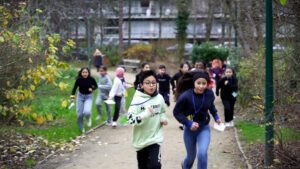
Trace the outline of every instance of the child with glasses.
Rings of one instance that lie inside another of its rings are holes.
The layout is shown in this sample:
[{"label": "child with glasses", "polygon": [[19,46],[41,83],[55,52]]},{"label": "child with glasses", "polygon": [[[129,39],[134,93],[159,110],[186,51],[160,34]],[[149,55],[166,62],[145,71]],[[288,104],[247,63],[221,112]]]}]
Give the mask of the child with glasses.
[{"label": "child with glasses", "polygon": [[136,91],[134,95],[130,106],[128,110],[128,119],[129,123],[133,125],[133,139],[132,143],[137,153],[138,168],[143,169],[161,169],[161,158],[160,147],[163,141],[163,126],[168,124],[165,111],[165,106],[163,97],[157,92],[157,80],[155,72],[151,70],[140,73],[140,82],[139,84],[141,88]]}]

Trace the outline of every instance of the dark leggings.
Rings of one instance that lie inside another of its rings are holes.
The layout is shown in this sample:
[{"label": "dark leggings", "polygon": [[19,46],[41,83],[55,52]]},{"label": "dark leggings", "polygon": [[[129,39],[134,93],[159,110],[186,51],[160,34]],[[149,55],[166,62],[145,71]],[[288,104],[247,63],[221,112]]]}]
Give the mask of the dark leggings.
[{"label": "dark leggings", "polygon": [[115,109],[113,119],[113,121],[117,121],[119,117],[119,114],[121,105],[121,101],[122,97],[120,96],[114,96],[115,104]]},{"label": "dark leggings", "polygon": [[234,110],[234,106],[236,99],[230,98],[232,99],[222,99],[223,104],[224,106],[225,122],[229,122],[233,120]]},{"label": "dark leggings", "polygon": [[161,169],[161,158],[160,149],[160,145],[156,144],[152,144],[154,145],[150,145],[137,152],[138,168],[141,169]]}]

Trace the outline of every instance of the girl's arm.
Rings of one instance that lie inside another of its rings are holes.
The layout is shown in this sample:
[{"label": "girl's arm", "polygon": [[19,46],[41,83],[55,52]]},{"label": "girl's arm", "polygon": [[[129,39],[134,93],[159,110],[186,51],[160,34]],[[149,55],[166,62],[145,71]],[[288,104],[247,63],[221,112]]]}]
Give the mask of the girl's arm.
[{"label": "girl's arm", "polygon": [[217,109],[216,108],[214,102],[215,98],[213,94],[212,95],[213,99],[212,99],[209,109],[210,114],[212,115],[215,121],[219,121],[220,120]]},{"label": "girl's arm", "polygon": [[237,92],[238,88],[238,82],[237,78],[234,77],[233,79],[233,83],[231,85],[232,91],[233,91]]},{"label": "girl's arm", "polygon": [[[152,113],[153,113],[155,111],[153,109],[149,107],[145,108],[145,110],[141,112],[139,112],[139,110],[140,106],[135,105],[131,105],[128,110],[128,114],[127,117],[129,124],[131,124],[135,126],[136,125],[141,125],[143,123],[143,119],[150,117]],[[152,111],[153,111],[153,112],[150,112]]]},{"label": "girl's arm", "polygon": [[112,82],[110,78],[108,76],[107,79],[106,84],[100,84],[97,86],[101,89],[108,90],[112,88]]},{"label": "girl's arm", "polygon": [[176,74],[170,79],[170,83],[172,87],[173,93],[175,88],[176,88],[175,83],[175,82],[177,74]]},{"label": "girl's arm", "polygon": [[161,123],[166,125],[168,121],[166,114],[166,108],[163,97],[161,95],[161,101],[160,101],[162,104],[160,112],[160,115]]},{"label": "girl's arm", "polygon": [[74,86],[72,90],[71,95],[75,95],[78,85],[78,80],[79,80],[78,78],[75,82]]},{"label": "girl's arm", "polygon": [[96,90],[98,86],[96,80],[92,77],[91,76],[92,82],[92,90]]},{"label": "girl's arm", "polygon": [[187,107],[192,105],[188,105],[187,100],[188,99],[183,96],[185,95],[181,95],[177,101],[173,111],[173,114],[176,119],[176,120],[185,125],[189,127],[187,128],[191,128],[191,127],[193,123],[193,121],[189,120],[183,113],[186,108]]},{"label": "girl's arm", "polygon": [[121,80],[120,80],[116,77],[114,80],[112,87],[109,94],[109,99],[111,99],[115,96],[118,89],[118,86],[121,85],[122,85],[121,82]]},{"label": "girl's arm", "polygon": [[222,84],[224,83],[224,79],[223,78],[218,81],[220,82],[216,82],[216,95],[219,96],[219,91],[221,87],[222,89]]},{"label": "girl's arm", "polygon": [[137,89],[139,82],[139,74],[137,74],[135,80],[133,84],[134,84],[134,88]]}]

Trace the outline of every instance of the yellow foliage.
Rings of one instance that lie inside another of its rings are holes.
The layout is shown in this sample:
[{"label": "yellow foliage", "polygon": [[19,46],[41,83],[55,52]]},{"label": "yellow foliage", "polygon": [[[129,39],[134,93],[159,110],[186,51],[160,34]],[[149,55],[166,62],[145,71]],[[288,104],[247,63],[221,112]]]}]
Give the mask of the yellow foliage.
[{"label": "yellow foliage", "polygon": [[24,125],[24,121],[20,120],[18,121],[20,126],[23,127]]},{"label": "yellow foliage", "polygon": [[68,86],[66,83],[60,82],[59,85],[58,85],[61,90],[63,90],[67,88]]},{"label": "yellow foliage", "polygon": [[2,44],[5,40],[3,36],[0,36],[0,41]]},{"label": "yellow foliage", "polygon": [[28,59],[29,63],[33,63],[32,59],[29,57]]},{"label": "yellow foliage", "polygon": [[25,106],[24,106],[20,109],[19,110],[19,111],[21,114],[26,116],[29,115],[32,110],[31,107]]},{"label": "yellow foliage", "polygon": [[35,90],[35,86],[34,85],[30,85],[30,88],[33,92]]},{"label": "yellow foliage", "polygon": [[62,107],[65,108],[66,108],[68,104],[67,100],[63,100],[61,104]]},{"label": "yellow foliage", "polygon": [[47,114],[46,117],[47,120],[49,121],[53,121],[53,115],[51,114]]},{"label": "yellow foliage", "polygon": [[129,58],[133,58],[142,60],[143,61],[150,61],[152,56],[152,52],[153,48],[152,45],[142,44],[139,44],[135,45],[131,47],[126,51],[124,53],[125,56]]},{"label": "yellow foliage", "polygon": [[45,121],[45,117],[41,116],[37,116],[36,120],[35,118],[37,124],[43,124]]},{"label": "yellow foliage", "polygon": [[32,119],[36,120],[38,116],[36,113],[32,113],[31,115]]},{"label": "yellow foliage", "polygon": [[258,100],[262,100],[262,98],[260,96],[256,95],[257,96],[253,96],[252,98]]}]

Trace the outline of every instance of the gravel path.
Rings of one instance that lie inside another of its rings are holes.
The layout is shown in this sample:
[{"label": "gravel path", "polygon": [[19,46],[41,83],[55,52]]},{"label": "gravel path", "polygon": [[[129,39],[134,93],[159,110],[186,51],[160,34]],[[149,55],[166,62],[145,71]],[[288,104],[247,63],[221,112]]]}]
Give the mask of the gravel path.
[{"label": "gravel path", "polygon": [[[120,126],[114,129],[108,126],[103,126],[87,135],[83,140],[83,144],[77,147],[75,151],[71,153],[58,155],[51,158],[44,163],[36,167],[38,169],[50,169],[54,168],[63,169],[137,169],[136,153],[131,145],[132,126]],[[219,132],[211,128],[211,141],[208,152],[209,158],[208,156],[209,169],[244,169],[246,167],[243,161],[234,137],[234,132],[233,128],[226,129],[224,132]],[[180,164],[185,155],[185,150],[183,142],[182,130],[178,129],[179,123],[173,118],[172,111],[175,103],[172,103],[167,112],[169,120],[169,124],[165,127],[164,131],[165,135],[164,136],[165,140],[162,146],[162,168],[167,169],[181,169]],[[217,98],[215,103],[220,113],[223,112],[223,107],[219,98]],[[134,78],[134,74],[126,73],[126,80],[129,82],[133,82]],[[193,168],[196,169],[196,160]],[[223,113],[220,114],[223,120]],[[211,125],[213,124],[213,120],[211,120]],[[113,76],[112,72],[108,73]]]}]

